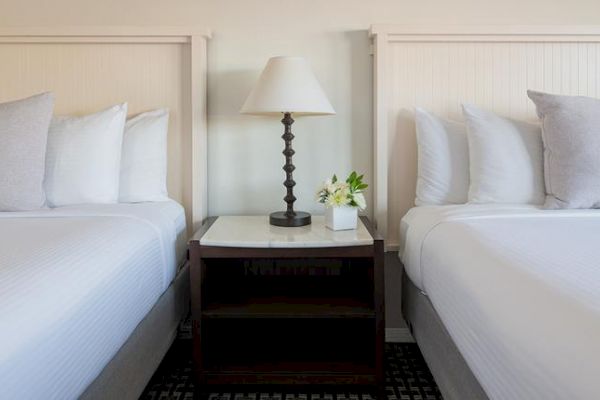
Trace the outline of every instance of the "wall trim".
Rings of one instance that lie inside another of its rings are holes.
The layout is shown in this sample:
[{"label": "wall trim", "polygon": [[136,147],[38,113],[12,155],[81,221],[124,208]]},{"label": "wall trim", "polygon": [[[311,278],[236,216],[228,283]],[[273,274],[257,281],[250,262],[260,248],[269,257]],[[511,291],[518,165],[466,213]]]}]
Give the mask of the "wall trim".
[{"label": "wall trim", "polygon": [[395,241],[385,242],[385,252],[396,252],[400,250],[400,244],[397,242]]},{"label": "wall trim", "polygon": [[376,24],[371,26],[369,33],[372,38],[384,34],[389,42],[400,41],[413,41],[417,42],[430,41],[482,41],[486,42],[525,41],[535,41],[584,42],[588,41],[597,42],[600,34],[600,25],[553,25],[549,26],[541,25],[412,25]]},{"label": "wall trim", "polygon": [[[118,37],[135,37],[139,38],[146,37],[166,38],[171,37],[182,37],[199,36],[207,39],[211,38],[211,31],[205,28],[196,26],[60,26],[39,26],[35,27],[0,27],[0,36],[5,37],[62,37],[66,40],[67,37],[107,38],[112,37],[114,41],[119,41]],[[142,43],[142,38],[137,40]]]},{"label": "wall trim", "polygon": [[385,328],[385,341],[391,343],[416,343],[410,332],[408,328]]}]

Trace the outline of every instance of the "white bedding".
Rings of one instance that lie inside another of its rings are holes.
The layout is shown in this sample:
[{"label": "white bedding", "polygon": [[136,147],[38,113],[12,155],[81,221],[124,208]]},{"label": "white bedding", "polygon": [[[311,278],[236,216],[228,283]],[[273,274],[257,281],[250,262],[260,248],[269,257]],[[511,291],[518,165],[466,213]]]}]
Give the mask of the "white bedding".
[{"label": "white bedding", "polygon": [[407,272],[412,281],[427,294],[449,333],[490,399],[600,399],[600,210],[543,210],[526,206],[421,206],[410,211],[401,224],[403,243],[401,254]]},{"label": "white bedding", "polygon": [[0,398],[15,399],[76,399],[116,353],[175,277],[179,260],[185,247],[185,222],[183,208],[173,201],[152,203],[74,206],[30,212],[0,213]]}]

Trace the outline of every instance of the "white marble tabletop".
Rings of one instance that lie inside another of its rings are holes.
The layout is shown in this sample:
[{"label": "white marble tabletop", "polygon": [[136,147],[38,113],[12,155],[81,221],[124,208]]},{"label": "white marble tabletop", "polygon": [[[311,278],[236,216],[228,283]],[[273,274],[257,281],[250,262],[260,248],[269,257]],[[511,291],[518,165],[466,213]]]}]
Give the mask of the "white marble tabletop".
[{"label": "white marble tabletop", "polygon": [[312,216],[312,224],[301,227],[281,227],[269,225],[269,216],[220,216],[200,239],[200,244],[206,246],[231,247],[274,248],[304,248],[327,247],[339,247],[369,245],[373,245],[373,238],[359,218],[357,230],[334,231],[327,228],[323,216]]}]

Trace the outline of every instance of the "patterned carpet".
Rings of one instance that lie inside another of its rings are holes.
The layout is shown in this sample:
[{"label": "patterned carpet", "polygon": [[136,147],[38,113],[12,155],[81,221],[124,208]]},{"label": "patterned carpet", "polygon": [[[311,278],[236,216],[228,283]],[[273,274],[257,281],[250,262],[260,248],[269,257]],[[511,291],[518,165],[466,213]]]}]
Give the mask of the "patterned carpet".
[{"label": "patterned carpet", "polygon": [[[442,398],[417,346],[413,344],[386,344],[386,391],[388,400],[436,400]],[[178,339],[174,344],[148,385],[141,399],[146,400],[192,400],[194,396],[194,388],[192,372],[191,349],[191,341]],[[238,393],[233,387],[231,392],[208,393],[200,396],[204,400],[371,400],[375,398],[370,394],[351,391],[326,391],[303,391],[298,389],[286,391]]]}]

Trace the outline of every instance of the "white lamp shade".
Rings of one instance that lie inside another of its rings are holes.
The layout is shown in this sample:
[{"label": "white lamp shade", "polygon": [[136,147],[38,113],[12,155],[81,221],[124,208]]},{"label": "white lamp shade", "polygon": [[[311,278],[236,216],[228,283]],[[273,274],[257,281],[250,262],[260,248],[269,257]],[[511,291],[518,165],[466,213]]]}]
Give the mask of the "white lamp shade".
[{"label": "white lamp shade", "polygon": [[257,83],[245,102],[241,110],[243,114],[269,115],[287,112],[304,115],[319,115],[336,114],[310,67],[304,58],[298,57],[274,57],[270,58]]}]

